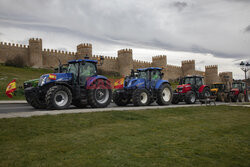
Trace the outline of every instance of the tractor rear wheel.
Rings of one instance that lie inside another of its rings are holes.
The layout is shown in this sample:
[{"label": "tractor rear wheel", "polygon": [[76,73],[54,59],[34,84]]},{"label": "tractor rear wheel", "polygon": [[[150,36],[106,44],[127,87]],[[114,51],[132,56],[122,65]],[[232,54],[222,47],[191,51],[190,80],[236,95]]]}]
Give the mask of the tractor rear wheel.
[{"label": "tractor rear wheel", "polygon": [[173,96],[173,92],[171,86],[168,84],[165,84],[161,85],[161,86],[157,93],[157,101],[156,101],[158,105],[169,105],[171,103]]},{"label": "tractor rear wheel", "polygon": [[116,91],[114,91],[113,94],[113,100],[116,105],[121,106],[125,106],[129,103],[129,99],[125,97],[121,94]]},{"label": "tractor rear wheel", "polygon": [[102,108],[106,107],[110,104],[112,97],[112,90],[110,89],[110,85],[104,81],[104,84],[97,84],[99,83],[103,83],[101,82],[96,81],[96,87],[93,89],[89,89],[88,92],[88,102],[92,108]]},{"label": "tractor rear wheel", "polygon": [[240,93],[238,96],[238,101],[241,102],[245,102],[245,97],[243,93]]},{"label": "tractor rear wheel", "polygon": [[238,96],[234,95],[231,97],[231,101],[233,102],[237,102]]},{"label": "tractor rear wheel", "polygon": [[46,99],[47,107],[49,109],[59,109],[57,110],[65,109],[69,107],[72,101],[72,94],[70,90],[65,86],[61,85],[57,85],[52,87],[47,91],[45,99]]},{"label": "tractor rear wheel", "polygon": [[224,102],[230,102],[230,100],[229,93],[225,93],[224,96]]},{"label": "tractor rear wheel", "polygon": [[190,91],[186,93],[185,98],[185,102],[188,104],[194,104],[196,101],[196,96],[194,92],[192,91]]},{"label": "tractor rear wheel", "polygon": [[134,106],[145,106],[149,105],[150,100],[149,93],[146,89],[137,89],[133,92],[132,99]]},{"label": "tractor rear wheel", "polygon": [[220,100],[218,101],[225,102],[225,94],[226,93],[222,92],[218,95],[220,95]]}]

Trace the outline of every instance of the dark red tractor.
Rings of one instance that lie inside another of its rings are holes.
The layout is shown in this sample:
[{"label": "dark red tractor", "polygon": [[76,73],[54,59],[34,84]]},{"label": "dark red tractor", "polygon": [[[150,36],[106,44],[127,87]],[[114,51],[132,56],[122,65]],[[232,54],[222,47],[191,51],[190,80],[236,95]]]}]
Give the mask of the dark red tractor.
[{"label": "dark red tractor", "polygon": [[173,104],[177,104],[180,102],[184,101],[188,104],[192,104],[196,102],[197,99],[201,99],[207,97],[211,95],[210,90],[210,88],[206,85],[204,85],[204,81],[202,76],[198,76],[194,75],[195,76],[187,76],[183,78],[180,79],[180,82],[176,89],[174,93],[172,102]]},{"label": "dark red tractor", "polygon": [[[238,80],[240,81],[234,81],[232,85],[232,90],[231,88],[230,93],[229,95],[232,102],[237,102],[237,101],[241,102],[245,102],[246,100],[246,92],[247,94],[246,84],[245,82]],[[248,97],[249,99],[249,96]]]}]

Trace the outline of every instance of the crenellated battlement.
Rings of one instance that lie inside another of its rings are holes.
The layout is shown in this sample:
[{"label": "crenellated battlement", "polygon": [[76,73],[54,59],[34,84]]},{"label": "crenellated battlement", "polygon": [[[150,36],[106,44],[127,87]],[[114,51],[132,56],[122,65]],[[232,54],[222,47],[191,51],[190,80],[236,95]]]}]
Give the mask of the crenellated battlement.
[{"label": "crenellated battlement", "polygon": [[5,47],[9,47],[22,48],[27,48],[30,46],[26,45],[18,44],[3,42],[0,42],[0,46]]},{"label": "crenellated battlement", "polygon": [[92,58],[96,59],[94,58],[98,59],[102,57],[101,56],[104,58],[104,62],[106,60],[117,60],[117,57],[108,56],[98,55],[92,55]]},{"label": "crenellated battlement", "polygon": [[156,55],[158,56],[153,56],[152,59],[153,60],[166,59],[166,55]]},{"label": "crenellated battlement", "polygon": [[72,55],[72,56],[76,55],[76,52],[71,52],[58,50],[50,49],[45,49],[44,47],[43,52],[44,54],[53,55],[59,54],[62,55],[69,56],[67,55]]},{"label": "crenellated battlement", "polygon": [[88,43],[80,43],[82,44],[77,45],[77,49],[86,48],[92,48],[92,44]]},{"label": "crenellated battlement", "polygon": [[124,49],[118,50],[118,54],[125,53],[132,53],[132,49],[126,49],[128,48]]},{"label": "crenellated battlement", "polygon": [[183,63],[181,64],[195,64],[195,60],[185,60],[181,62]]},{"label": "crenellated battlement", "polygon": [[180,66],[171,65],[167,64],[166,68],[169,68],[181,70],[183,68]]},{"label": "crenellated battlement", "polygon": [[31,38],[30,37],[29,42],[42,42],[42,39],[40,38]]},{"label": "crenellated battlement", "polygon": [[218,65],[207,65],[209,66],[205,66],[206,71],[208,69],[217,69],[218,67]]}]

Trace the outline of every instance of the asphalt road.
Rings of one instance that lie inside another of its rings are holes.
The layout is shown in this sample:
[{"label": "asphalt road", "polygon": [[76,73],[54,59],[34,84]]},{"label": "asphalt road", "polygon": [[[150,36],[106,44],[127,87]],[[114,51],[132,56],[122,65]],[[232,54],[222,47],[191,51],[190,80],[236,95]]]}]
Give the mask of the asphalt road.
[{"label": "asphalt road", "polygon": [[[44,110],[40,109],[34,109],[33,107],[26,103],[12,103],[6,104],[8,103],[2,103],[4,104],[0,104],[0,114],[7,113],[11,113],[26,112],[49,111],[45,109]],[[111,109],[109,108],[115,109],[126,108],[134,109],[143,108],[148,109],[148,107],[152,108],[159,107],[156,103],[151,104],[150,106],[138,107],[134,107],[132,104],[124,107],[120,107],[116,105],[113,103],[112,103],[105,109]],[[160,106],[161,107],[167,108],[178,107],[198,106],[200,106],[200,104],[201,103],[197,102],[194,104],[190,105],[183,102],[176,105]],[[96,110],[90,107],[87,107],[82,109],[76,108],[76,107],[72,105],[69,109],[66,109],[66,111],[69,110],[87,110],[91,109],[92,110]],[[216,104],[219,105],[226,104],[226,103],[217,102]],[[51,112],[55,111],[56,110],[52,110]]]}]

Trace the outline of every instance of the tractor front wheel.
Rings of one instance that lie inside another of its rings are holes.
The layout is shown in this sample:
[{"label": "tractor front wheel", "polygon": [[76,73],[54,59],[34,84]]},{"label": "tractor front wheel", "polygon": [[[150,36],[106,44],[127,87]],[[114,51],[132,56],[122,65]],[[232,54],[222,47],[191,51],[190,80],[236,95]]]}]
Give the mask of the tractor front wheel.
[{"label": "tractor front wheel", "polygon": [[113,94],[113,100],[116,105],[121,106],[125,106],[129,103],[129,99],[125,97],[120,93],[119,93],[116,91],[114,91]]},{"label": "tractor front wheel", "polygon": [[245,102],[245,97],[243,93],[240,93],[238,96],[238,101],[241,102]]},{"label": "tractor front wheel", "polygon": [[158,105],[169,105],[171,103],[173,96],[172,87],[171,89],[170,85],[166,84],[163,84],[158,91],[157,96],[157,101],[156,101]]},{"label": "tractor front wheel", "polygon": [[68,108],[70,105],[72,101],[72,94],[70,90],[65,86],[61,85],[57,85],[52,87],[47,91],[46,98],[47,108],[50,109],[59,109],[59,110]]},{"label": "tractor front wheel", "polygon": [[188,104],[194,104],[196,101],[196,96],[194,92],[192,91],[190,91],[186,93],[185,98],[185,102]]},{"label": "tractor front wheel", "polygon": [[133,92],[132,99],[134,106],[145,106],[149,105],[150,101],[149,92],[145,89],[137,89]]}]

